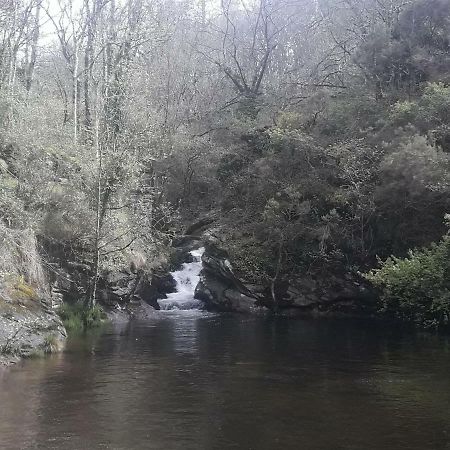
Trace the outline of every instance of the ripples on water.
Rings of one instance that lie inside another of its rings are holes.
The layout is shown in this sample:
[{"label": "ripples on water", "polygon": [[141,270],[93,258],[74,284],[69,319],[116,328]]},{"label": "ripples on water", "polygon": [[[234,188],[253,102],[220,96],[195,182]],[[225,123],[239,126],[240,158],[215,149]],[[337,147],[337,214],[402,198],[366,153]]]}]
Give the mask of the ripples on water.
[{"label": "ripples on water", "polygon": [[145,323],[128,323],[106,329],[102,332],[70,340],[66,353],[29,361],[2,372],[0,380],[0,449],[191,449],[195,450],[234,449],[356,449],[450,449],[450,357],[448,340],[434,336],[405,334],[341,322],[311,321],[213,315],[196,311],[189,312],[163,311]]}]

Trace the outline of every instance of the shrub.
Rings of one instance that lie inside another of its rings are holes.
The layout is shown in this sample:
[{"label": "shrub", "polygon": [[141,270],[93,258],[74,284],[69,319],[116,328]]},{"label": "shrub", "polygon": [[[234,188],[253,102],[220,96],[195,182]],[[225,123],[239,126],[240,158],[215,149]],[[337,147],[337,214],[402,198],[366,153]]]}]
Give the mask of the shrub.
[{"label": "shrub", "polygon": [[392,256],[382,263],[381,268],[370,271],[364,276],[381,290],[380,305],[380,312],[385,315],[422,326],[428,328],[449,328],[450,317],[450,236],[445,236],[442,241],[427,248],[411,251],[407,258],[399,258]]},{"label": "shrub", "polygon": [[58,312],[66,329],[70,331],[80,330],[98,327],[107,318],[104,312],[98,305],[91,309],[85,307],[85,305],[81,303],[77,303],[72,305],[66,304],[63,305]]},{"label": "shrub", "polygon": [[100,324],[104,322],[106,318],[104,311],[98,306],[93,307],[95,308],[84,309],[83,319],[84,325],[86,329],[92,328],[100,326]]},{"label": "shrub", "polygon": [[441,83],[430,83],[425,86],[422,96],[413,101],[399,101],[392,106],[390,114],[390,119],[392,123],[398,126],[404,126],[409,123],[415,125],[421,132],[425,133],[432,129],[449,122],[450,112],[450,88]]}]

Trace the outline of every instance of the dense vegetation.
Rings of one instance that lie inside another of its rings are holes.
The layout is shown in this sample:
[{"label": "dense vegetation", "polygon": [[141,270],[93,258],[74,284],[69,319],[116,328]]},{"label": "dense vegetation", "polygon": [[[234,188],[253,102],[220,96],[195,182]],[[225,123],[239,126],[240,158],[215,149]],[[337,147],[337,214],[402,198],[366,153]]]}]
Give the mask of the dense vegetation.
[{"label": "dense vegetation", "polygon": [[448,326],[450,317],[450,286],[448,281],[450,268],[449,258],[450,246],[450,240],[447,235],[441,242],[421,250],[411,251],[407,258],[401,259],[392,256],[386,260],[381,268],[368,274],[367,278],[382,289],[382,313],[427,327]]},{"label": "dense vegetation", "polygon": [[[331,274],[342,277],[372,271],[366,277],[382,290],[378,312],[424,325],[447,325],[450,306],[448,266],[449,252],[445,214],[450,212],[450,0],[297,0],[271,0],[206,2],[200,1],[130,0],[126,2],[87,0],[76,4],[66,0],[50,6],[40,0],[11,0],[0,5],[0,171],[1,297],[11,301],[20,281],[41,295],[49,295],[49,280],[55,282],[68,261],[85,266],[91,283],[79,294],[92,309],[96,301],[99,279],[114,268],[133,264],[150,271],[165,261],[172,238],[188,223],[212,212],[218,219],[215,232],[221,235],[238,273],[247,281],[271,287],[274,305],[284,295],[285,285],[308,275],[325,282]],[[370,271],[386,260],[380,270]]]}]

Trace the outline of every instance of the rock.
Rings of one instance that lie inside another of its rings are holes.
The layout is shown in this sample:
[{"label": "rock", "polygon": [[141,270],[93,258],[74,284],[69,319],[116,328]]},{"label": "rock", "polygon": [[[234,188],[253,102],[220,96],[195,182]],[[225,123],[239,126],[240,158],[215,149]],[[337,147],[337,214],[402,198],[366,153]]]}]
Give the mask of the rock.
[{"label": "rock", "polygon": [[[190,243],[186,242],[183,247],[175,248],[170,255],[169,266],[168,268],[171,273],[175,271],[180,270],[183,264],[193,262],[193,257],[189,252],[195,248],[195,244],[193,244],[191,240]],[[198,248],[198,243],[197,246]]]},{"label": "rock", "polygon": [[51,307],[54,309],[59,309],[63,304],[64,295],[60,289],[57,281],[55,281],[51,287]]},{"label": "rock", "polygon": [[164,297],[166,294],[176,292],[176,281],[170,273],[166,273],[164,274],[154,274],[152,277],[151,283],[156,289],[160,298]]},{"label": "rock", "polygon": [[208,244],[202,257],[203,268],[200,274],[200,281],[196,288],[194,297],[204,302],[206,309],[211,310],[227,312],[251,312],[258,309],[258,297],[243,284],[234,274],[230,263],[224,250]]},{"label": "rock", "polygon": [[210,277],[204,277],[202,281],[200,281],[195,290],[195,298],[204,302],[207,310],[210,310],[224,312],[251,312],[256,309],[256,303],[254,298],[247,296],[232,288],[227,288],[225,284],[217,279],[215,280]]},{"label": "rock", "polygon": [[159,296],[158,288],[152,283],[151,279],[149,279],[148,275],[144,274],[140,278],[132,296],[136,297],[152,307],[157,310],[161,309],[158,304],[157,300]]},{"label": "rock", "polygon": [[35,305],[28,307],[22,307],[19,305],[3,303],[0,306],[0,363],[7,363],[22,358],[60,351],[64,347],[64,343],[67,336],[66,331],[61,321],[54,311],[41,302],[37,301]]},{"label": "rock", "polygon": [[338,310],[340,313],[347,312],[350,314],[358,314],[364,308],[370,305],[372,301],[375,297],[369,286],[355,274],[347,272],[338,276],[329,274],[309,275],[290,280],[279,301],[281,309],[295,309],[303,311],[315,311],[323,313],[332,313]]},{"label": "rock", "polygon": [[172,242],[172,247],[187,250],[192,250],[192,248],[196,245],[195,242],[199,240],[200,240],[200,238],[196,236],[188,235],[181,235],[183,236],[178,236],[173,239]]},{"label": "rock", "polygon": [[307,274],[294,279],[281,281],[276,284],[277,305],[274,305],[269,286],[256,285],[243,282],[234,273],[226,251],[219,245],[215,239],[208,239],[206,232],[203,237],[208,240],[205,245],[205,252],[202,258],[203,268],[200,274],[200,281],[195,292],[195,298],[204,301],[207,310],[234,312],[255,312],[263,310],[275,310],[284,315],[292,315],[309,313],[333,314],[366,315],[375,296],[366,282],[356,274],[348,272]]},{"label": "rock", "polygon": [[212,224],[218,219],[218,216],[214,211],[199,219],[186,228],[185,235],[192,235],[201,233],[204,229],[208,227]]},{"label": "rock", "polygon": [[125,270],[121,270],[119,271],[115,271],[109,272],[106,276],[106,281],[109,285],[113,286],[122,287],[126,287],[129,285],[130,281],[134,281],[136,279],[136,275],[131,272],[123,271]]}]

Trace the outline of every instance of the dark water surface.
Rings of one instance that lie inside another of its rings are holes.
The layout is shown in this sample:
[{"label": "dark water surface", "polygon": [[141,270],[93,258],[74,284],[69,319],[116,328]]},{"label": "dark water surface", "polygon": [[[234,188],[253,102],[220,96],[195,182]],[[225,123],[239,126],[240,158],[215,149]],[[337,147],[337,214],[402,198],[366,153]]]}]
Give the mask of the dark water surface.
[{"label": "dark water surface", "polygon": [[65,353],[42,359],[30,360],[0,373],[0,449],[158,449],[178,450],[253,449],[258,450],[313,449],[418,449],[450,449],[450,344],[447,338],[424,334],[416,335],[343,322],[337,322],[208,315],[194,312],[160,313],[146,323],[126,323],[83,338],[72,339]]}]

